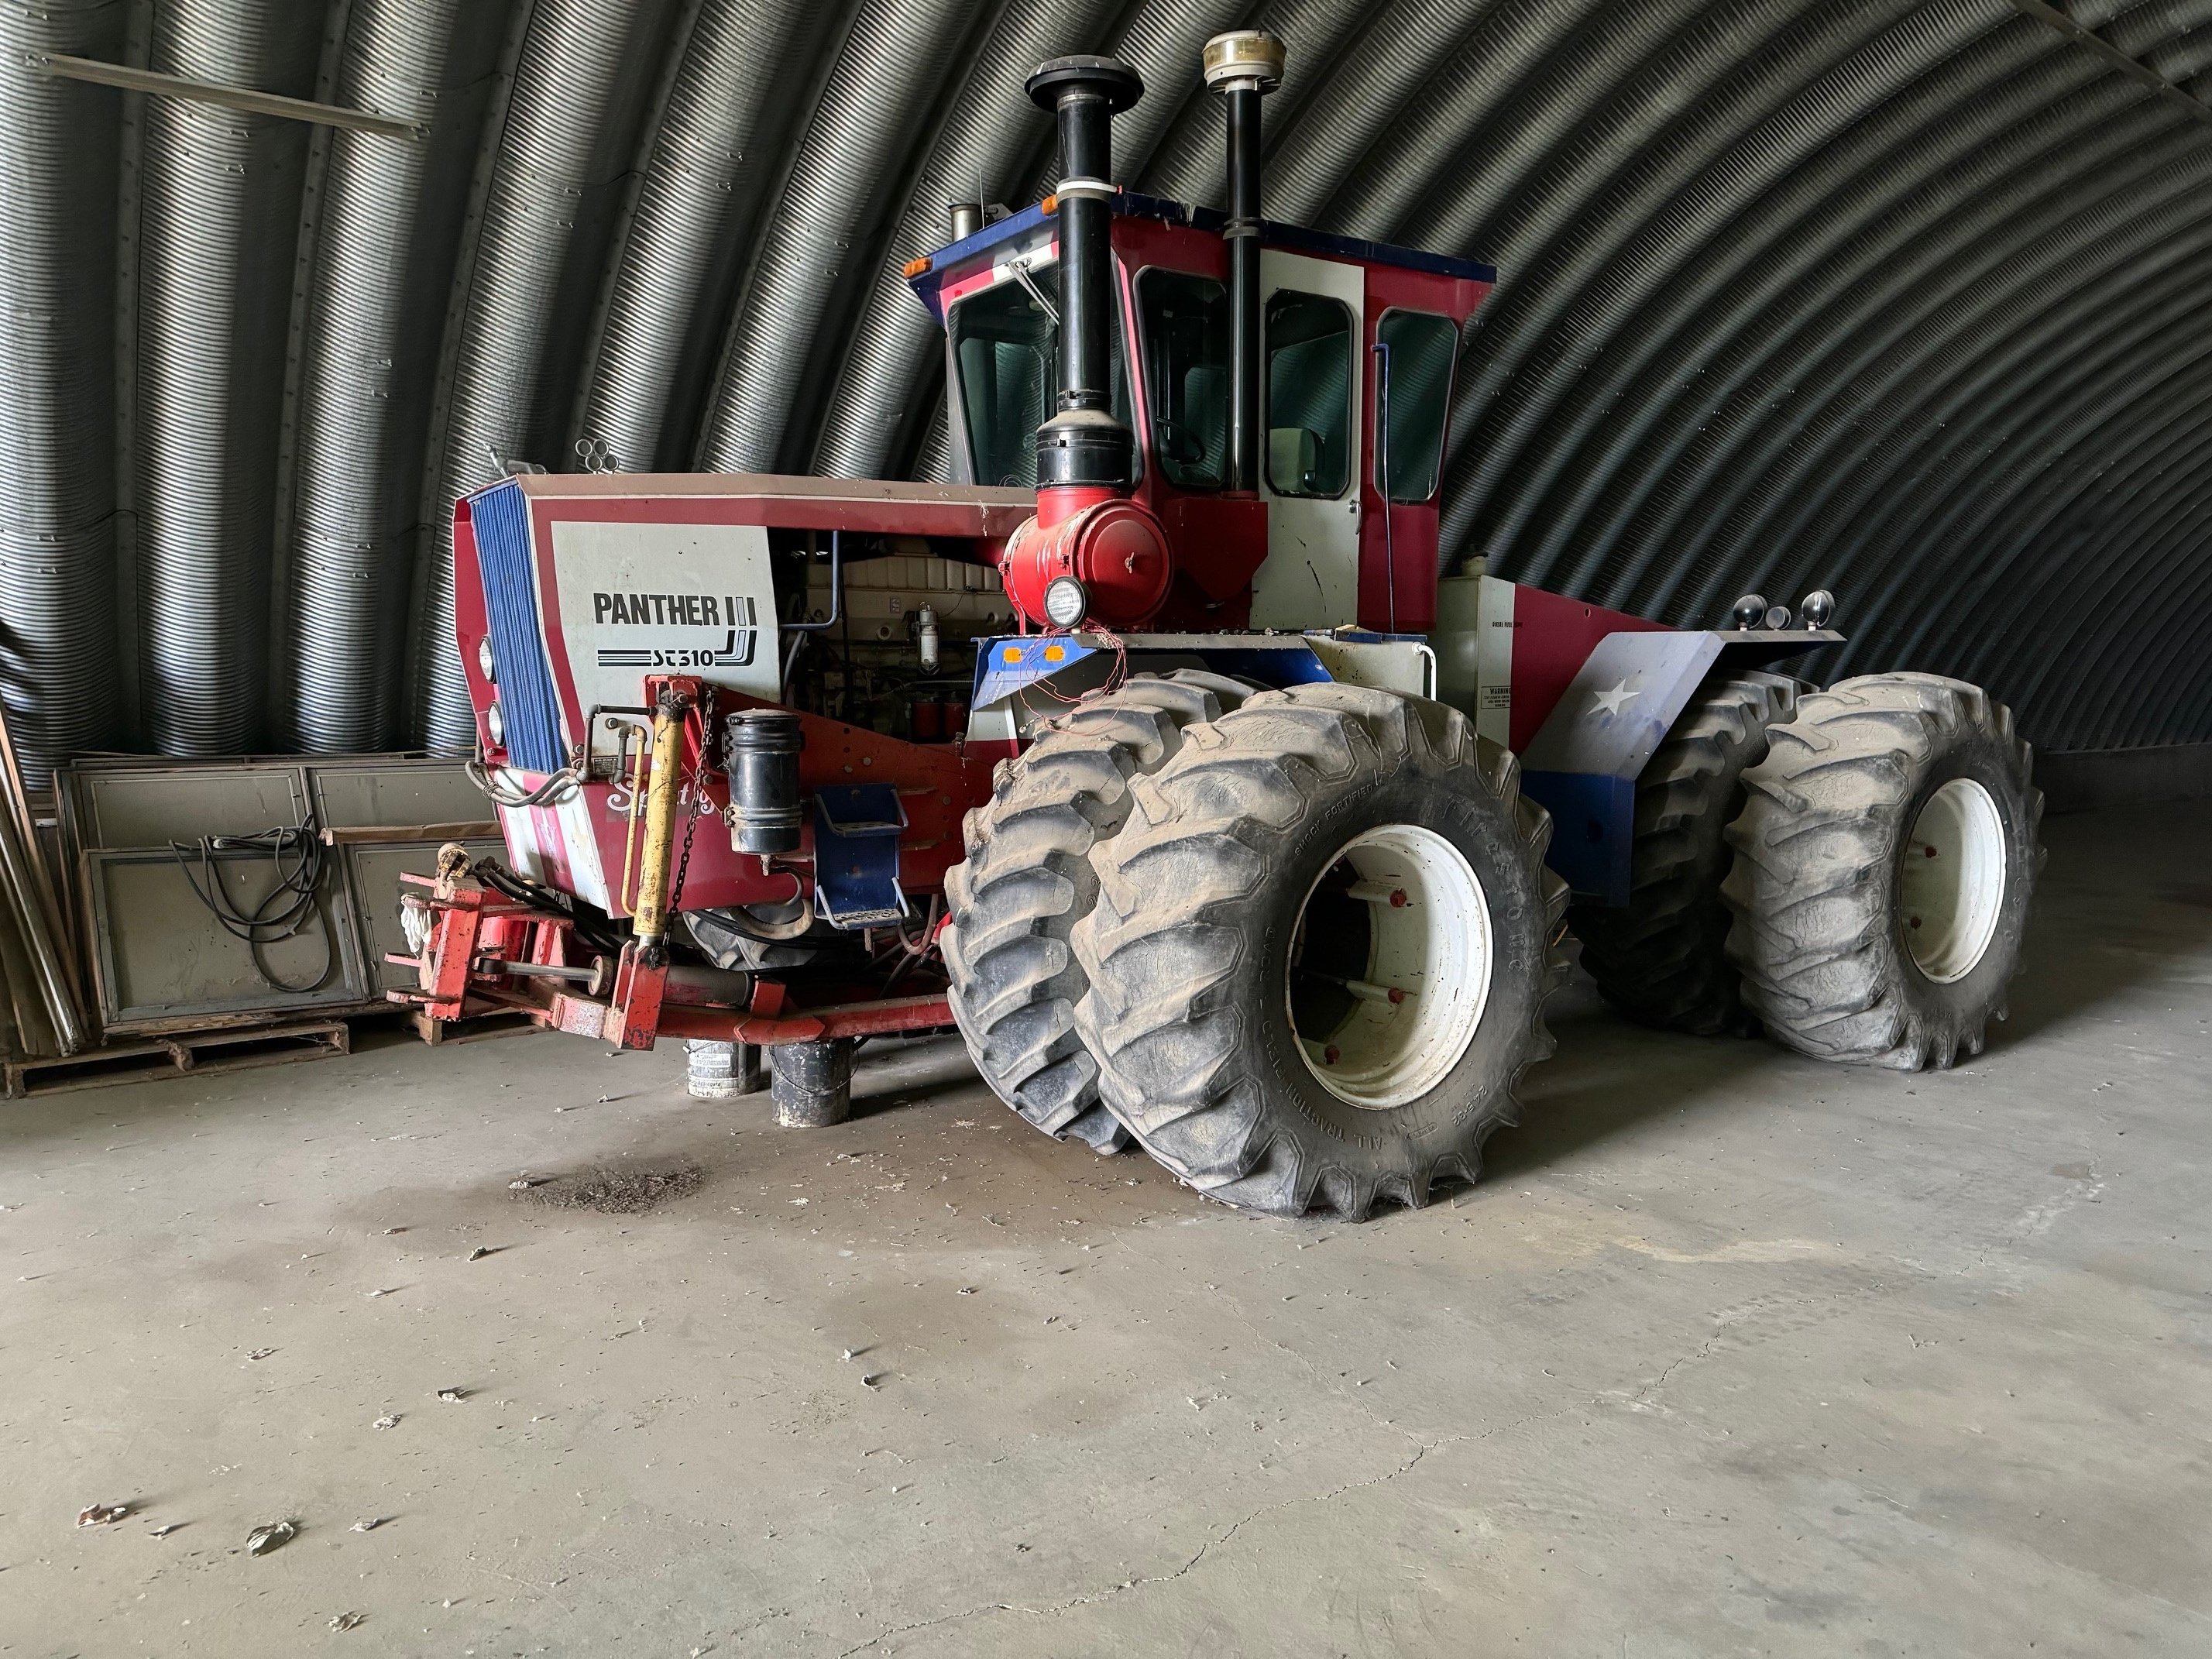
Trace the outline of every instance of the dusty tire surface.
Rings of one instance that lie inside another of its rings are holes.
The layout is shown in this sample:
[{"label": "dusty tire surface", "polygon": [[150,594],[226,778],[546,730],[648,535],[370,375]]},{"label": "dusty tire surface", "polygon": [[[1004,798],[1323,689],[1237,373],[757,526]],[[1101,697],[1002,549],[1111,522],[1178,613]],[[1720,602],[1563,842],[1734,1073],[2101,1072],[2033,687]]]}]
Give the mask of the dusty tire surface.
[{"label": "dusty tire surface", "polygon": [[1768,727],[1791,718],[1799,692],[1798,683],[1780,674],[1741,670],[1709,678],[1675,720],[1637,781],[1630,898],[1626,907],[1571,904],[1567,921],[1582,944],[1581,961],[1608,1001],[1631,1018],[1657,1028],[1697,1034],[1755,1034],[1759,1022],[1741,1006],[1736,971],[1724,948],[1733,917],[1720,893],[1734,858],[1725,834],[1744,804],[1743,773],[1766,757]]},{"label": "dusty tire surface", "polygon": [[[1541,1008],[1565,963],[1552,947],[1567,890],[1542,864],[1550,818],[1519,796],[1517,765],[1507,750],[1479,739],[1466,716],[1439,703],[1332,683],[1260,694],[1212,724],[1190,728],[1173,760],[1133,785],[1130,822],[1094,852],[1100,897],[1072,938],[1090,986],[1076,1012],[1106,1103],[1152,1156],[1188,1185],[1224,1203],[1288,1217],[1325,1205],[1349,1218],[1363,1218],[1379,1200],[1419,1206],[1439,1178],[1474,1179],[1486,1136],[1518,1118],[1514,1087],[1528,1065],[1552,1052]],[[1479,880],[1488,919],[1487,972],[1479,988],[1428,987],[1441,997],[1468,988],[1480,1012],[1442,1079],[1401,1104],[1363,1108],[1324,1085],[1292,1023],[1292,951],[1304,949],[1307,904],[1340,869],[1340,854],[1376,827],[1436,838]]]},{"label": "dusty tire surface", "polygon": [[[1728,948],[1742,976],[1743,999],[1778,1042],[1813,1057],[1903,1069],[1942,1068],[1983,1050],[1988,1021],[2004,1018],[2042,855],[2037,836],[2044,801],[2032,781],[2032,750],[2017,737],[2010,711],[1978,687],[1936,675],[1903,672],[1859,677],[1801,698],[1795,718],[1771,729],[1767,758],[1746,774],[1747,803],[1728,834],[1737,857],[1723,891],[1734,916]],[[1907,863],[1934,856],[1915,836],[1927,808],[1955,780],[1995,810],[1989,844],[2002,850],[2002,886],[1990,901],[1986,945],[1954,977],[1932,976],[1915,957],[1917,915],[1907,902]]]},{"label": "dusty tire surface", "polygon": [[1093,846],[1117,833],[1129,813],[1131,781],[1165,764],[1181,746],[1184,726],[1216,718],[1242,696],[1242,688],[1212,676],[1134,678],[1119,690],[1072,709],[1012,762],[1002,763],[991,799],[968,812],[963,827],[967,858],[948,872],[945,887],[949,921],[941,938],[955,1018],[985,1079],[1025,1121],[1056,1138],[1080,1139],[1103,1153],[1126,1147],[1127,1133],[1098,1100],[1096,1067],[1074,1029],[1073,1007],[1087,983],[1067,945],[1068,933],[1095,902],[1097,883],[1090,861]]}]

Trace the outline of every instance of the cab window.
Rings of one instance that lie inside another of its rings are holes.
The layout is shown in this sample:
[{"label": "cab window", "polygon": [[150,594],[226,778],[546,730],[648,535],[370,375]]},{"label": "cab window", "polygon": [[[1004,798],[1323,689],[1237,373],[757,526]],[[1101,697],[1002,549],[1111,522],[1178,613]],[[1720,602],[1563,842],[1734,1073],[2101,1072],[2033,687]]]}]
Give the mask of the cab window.
[{"label": "cab window", "polygon": [[[968,440],[975,483],[1030,489],[1036,486],[1035,434],[1056,407],[1058,328],[1054,319],[1021,282],[1008,280],[957,301],[951,307],[947,325],[956,366],[958,407]],[[1131,422],[1121,310],[1117,302],[1111,347],[1113,413],[1123,423]],[[1056,295],[1057,269],[1048,264],[1030,273],[1039,292],[1051,301]]]},{"label": "cab window", "polygon": [[1445,317],[1403,310],[1387,311],[1377,325],[1377,441],[1376,447],[1376,489],[1388,501],[1402,504],[1426,502],[1437,493],[1458,338],[1457,328]]},{"label": "cab window", "polygon": [[1206,277],[1153,267],[1139,274],[1136,285],[1146,386],[1158,465],[1170,483],[1184,489],[1218,489],[1224,486],[1230,410],[1230,330],[1228,295],[1223,283]]},{"label": "cab window", "polygon": [[1281,289],[1267,298],[1265,309],[1267,468],[1269,484],[1276,495],[1336,498],[1344,493],[1351,477],[1352,360],[1355,337],[1352,314],[1340,301],[1320,295]]}]

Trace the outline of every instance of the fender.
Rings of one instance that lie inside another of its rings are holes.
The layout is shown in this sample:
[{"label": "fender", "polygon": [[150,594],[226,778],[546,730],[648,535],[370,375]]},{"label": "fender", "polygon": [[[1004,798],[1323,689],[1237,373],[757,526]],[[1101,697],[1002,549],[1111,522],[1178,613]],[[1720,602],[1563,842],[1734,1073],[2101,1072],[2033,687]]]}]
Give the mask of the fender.
[{"label": "fender", "polygon": [[1618,907],[1629,900],[1636,786],[1642,771],[1707,677],[1717,669],[1762,667],[1843,639],[1833,630],[1615,631],[1599,640],[1522,754],[1522,793],[1545,806],[1555,820],[1547,863],[1581,897]]}]

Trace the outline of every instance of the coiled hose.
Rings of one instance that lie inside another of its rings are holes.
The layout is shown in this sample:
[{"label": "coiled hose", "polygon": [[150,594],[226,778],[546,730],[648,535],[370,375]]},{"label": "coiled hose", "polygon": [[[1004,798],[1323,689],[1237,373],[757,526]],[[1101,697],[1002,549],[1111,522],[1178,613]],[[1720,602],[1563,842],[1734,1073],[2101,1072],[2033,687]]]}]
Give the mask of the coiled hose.
[{"label": "coiled hose", "polygon": [[[312,979],[297,983],[285,981],[270,968],[262,952],[268,946],[301,935],[319,915],[318,902],[325,866],[325,848],[317,815],[311,807],[297,826],[275,828],[249,835],[202,836],[197,843],[169,842],[178,868],[196,896],[227,933],[246,944],[254,970],[271,989],[288,995],[309,995],[328,982],[337,956],[327,920],[323,920],[322,964]],[[218,854],[265,852],[275,876],[269,891],[251,911],[234,899],[222,884]]]}]

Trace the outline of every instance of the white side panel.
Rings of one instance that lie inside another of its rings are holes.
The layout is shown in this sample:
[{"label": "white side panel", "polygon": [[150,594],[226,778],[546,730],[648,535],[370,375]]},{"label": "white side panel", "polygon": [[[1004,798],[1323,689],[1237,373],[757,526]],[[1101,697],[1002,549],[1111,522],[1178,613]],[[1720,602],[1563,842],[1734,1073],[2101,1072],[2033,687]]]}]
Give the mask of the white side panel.
[{"label": "white side panel", "polygon": [[[499,807],[496,811],[511,866],[520,875],[542,883],[549,880],[544,862],[538,841],[530,810]],[[520,775],[502,772],[501,780],[515,779],[520,787],[528,788],[528,783],[520,780]]]},{"label": "white side panel", "polygon": [[1437,582],[1436,621],[1429,640],[1437,659],[1438,699],[1472,716],[1475,714],[1479,681],[1480,611],[1482,561],[1471,562],[1475,568],[1465,574],[1443,578]]},{"label": "white side panel", "polygon": [[611,898],[590,817],[588,795],[581,789],[570,791],[554,812],[568,864],[568,890],[605,910],[611,910]]},{"label": "white side panel", "polygon": [[582,708],[640,705],[647,673],[680,672],[770,700],[780,696],[776,615],[766,529],[760,526],[599,523],[556,520],[552,526],[553,562],[560,597],[560,623]]},{"label": "white side panel", "polygon": [[1012,711],[1004,700],[992,707],[971,708],[967,736],[969,742],[1012,742],[1018,740],[1018,736]]},{"label": "white side panel", "polygon": [[[516,872],[537,882],[559,886],[604,908],[609,908],[605,874],[590,822],[587,799],[582,791],[572,790],[558,807],[497,808],[509,863]],[[533,775],[504,769],[496,775],[507,787],[520,792],[539,780]],[[567,879],[559,878],[556,854],[568,865]]]},{"label": "white side panel", "polygon": [[1433,699],[1437,694],[1437,658],[1428,645],[1416,641],[1356,641],[1308,635],[1304,641],[1333,678],[1342,683]]},{"label": "white side panel", "polygon": [[1515,621],[1515,585],[1486,575],[1481,576],[1478,609],[1479,631],[1476,655],[1477,680],[1474,714],[1478,734],[1504,746],[1509,744],[1512,705],[1511,684]]},{"label": "white side panel", "polygon": [[[1252,627],[1293,629],[1328,629],[1357,622],[1358,541],[1361,457],[1364,448],[1360,403],[1364,367],[1358,347],[1364,337],[1364,271],[1360,266],[1267,249],[1261,255],[1263,298],[1282,289],[1322,295],[1343,301],[1352,315],[1353,361],[1350,366],[1351,452],[1346,490],[1337,499],[1277,496],[1270,487],[1264,443],[1260,489],[1268,508],[1268,554],[1253,579]],[[1263,389],[1262,426],[1268,422]]]}]

